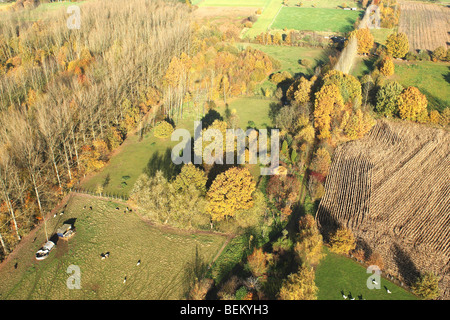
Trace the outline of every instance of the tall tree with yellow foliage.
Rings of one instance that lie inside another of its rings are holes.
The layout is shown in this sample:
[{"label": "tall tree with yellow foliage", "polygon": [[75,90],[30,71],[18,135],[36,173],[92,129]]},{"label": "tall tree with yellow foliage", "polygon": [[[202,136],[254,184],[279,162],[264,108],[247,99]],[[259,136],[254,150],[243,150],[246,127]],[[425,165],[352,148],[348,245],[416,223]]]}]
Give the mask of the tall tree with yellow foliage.
[{"label": "tall tree with yellow foliage", "polygon": [[212,220],[219,221],[235,216],[237,210],[248,209],[253,206],[253,193],[256,188],[256,184],[252,176],[247,168],[233,167],[218,175],[213,182],[207,193],[207,198],[209,202],[207,211],[211,216]]},{"label": "tall tree with yellow foliage", "polygon": [[314,115],[314,124],[315,128],[319,130],[318,139],[326,139],[331,137],[330,131],[331,123],[331,115],[333,111],[336,107],[342,107],[344,103],[338,87],[334,84],[330,84],[328,85],[324,85],[316,94],[315,106]]},{"label": "tall tree with yellow foliage", "polygon": [[318,287],[315,284],[315,272],[313,268],[308,268],[304,266],[300,267],[298,273],[290,274],[286,280],[284,280],[281,288],[279,294],[279,298],[282,300],[317,300]]},{"label": "tall tree with yellow foliage", "polygon": [[398,102],[399,102],[399,114],[401,118],[409,120],[416,121],[419,115],[425,111],[426,111],[428,102],[426,96],[420,92],[418,88],[414,87],[409,87],[400,94]]}]

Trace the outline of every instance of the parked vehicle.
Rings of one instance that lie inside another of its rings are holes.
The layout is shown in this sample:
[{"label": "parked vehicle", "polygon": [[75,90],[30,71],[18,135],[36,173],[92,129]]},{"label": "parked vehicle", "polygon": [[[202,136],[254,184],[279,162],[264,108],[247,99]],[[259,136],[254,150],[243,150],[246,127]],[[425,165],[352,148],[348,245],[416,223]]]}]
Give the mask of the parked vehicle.
[{"label": "parked vehicle", "polygon": [[54,248],[55,244],[53,241],[49,241],[45,243],[42,248],[41,248],[37,251],[35,256],[36,258],[36,260],[43,260],[47,258],[51,250]]}]

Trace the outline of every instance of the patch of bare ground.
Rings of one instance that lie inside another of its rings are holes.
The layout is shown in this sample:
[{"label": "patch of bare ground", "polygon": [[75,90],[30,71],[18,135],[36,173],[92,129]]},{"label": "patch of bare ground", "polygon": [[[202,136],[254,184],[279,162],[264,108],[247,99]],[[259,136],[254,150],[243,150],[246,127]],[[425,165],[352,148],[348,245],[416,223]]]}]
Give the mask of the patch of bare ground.
[{"label": "patch of bare ground", "polygon": [[200,7],[193,11],[193,15],[194,19],[202,20],[203,19],[213,19],[211,18],[222,19],[228,21],[235,19],[236,20],[241,20],[250,16],[255,13],[255,7]]},{"label": "patch of bare ground", "polygon": [[395,276],[408,285],[414,282],[421,272],[432,271],[441,276],[440,285],[443,299],[450,299],[450,135],[448,131],[405,122],[392,122],[380,120],[367,136],[360,140],[341,145],[336,149],[330,172],[326,182],[326,192],[319,206],[317,217],[318,224],[325,236],[340,226],[350,227],[357,239],[358,247],[365,249],[368,254],[376,250],[383,258],[385,267],[383,273]]}]

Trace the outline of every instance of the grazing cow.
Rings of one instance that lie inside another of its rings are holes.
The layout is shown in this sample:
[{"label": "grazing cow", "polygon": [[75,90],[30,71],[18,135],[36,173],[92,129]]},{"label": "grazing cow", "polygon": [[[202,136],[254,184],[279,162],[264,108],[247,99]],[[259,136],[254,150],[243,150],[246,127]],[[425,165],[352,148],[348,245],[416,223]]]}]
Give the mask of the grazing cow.
[{"label": "grazing cow", "polygon": [[141,263],[141,260],[138,260],[137,265],[138,267]]}]

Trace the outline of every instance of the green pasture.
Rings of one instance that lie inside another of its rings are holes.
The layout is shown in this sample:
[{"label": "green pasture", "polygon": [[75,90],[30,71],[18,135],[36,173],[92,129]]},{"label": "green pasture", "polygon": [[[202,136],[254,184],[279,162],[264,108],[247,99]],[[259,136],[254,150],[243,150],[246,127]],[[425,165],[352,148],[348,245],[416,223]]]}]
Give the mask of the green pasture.
[{"label": "green pasture", "polygon": [[[64,215],[50,218],[47,222],[47,229],[51,235],[66,221],[73,220],[77,232],[69,241],[59,240],[47,259],[40,261],[34,259],[35,252],[45,241],[44,229],[42,225],[37,229],[35,242],[31,238],[22,246],[17,248],[14,257],[4,264],[0,270],[0,299],[31,299],[35,300],[86,299],[184,299],[197,270],[210,263],[227,239],[222,236],[190,233],[155,227],[144,221],[134,212],[123,213],[127,205],[77,194],[69,202]],[[72,274],[67,272],[70,265],[79,267],[81,289],[69,289],[66,283]],[[100,254],[110,252],[109,258],[102,260]],[[84,206],[93,206],[92,210],[84,209]],[[141,263],[137,266],[139,259]]]}]

